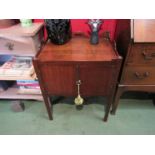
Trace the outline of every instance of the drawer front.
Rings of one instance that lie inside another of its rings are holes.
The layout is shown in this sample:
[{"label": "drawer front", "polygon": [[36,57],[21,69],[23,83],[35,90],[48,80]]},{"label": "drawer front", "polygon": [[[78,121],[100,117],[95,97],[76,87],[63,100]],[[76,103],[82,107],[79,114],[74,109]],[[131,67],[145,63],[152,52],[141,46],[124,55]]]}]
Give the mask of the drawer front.
[{"label": "drawer front", "polygon": [[39,35],[40,34],[38,34],[33,37],[34,38],[28,37],[0,37],[0,52],[3,54],[10,54],[21,55],[19,54],[26,55],[35,55],[36,52],[39,51],[41,44],[41,39]]},{"label": "drawer front", "polygon": [[131,49],[130,52],[129,56],[128,57],[127,63],[140,64],[150,65],[151,64],[155,64],[155,44],[134,44]]},{"label": "drawer front", "polygon": [[141,67],[137,66],[131,66],[133,65],[129,66],[128,66],[124,69],[121,81],[121,84],[142,85],[150,85],[155,84],[155,67],[139,66]]},{"label": "drawer front", "polygon": [[11,38],[13,39],[9,38],[11,39],[0,38],[0,42],[1,46],[0,47],[0,51],[3,51],[7,53],[8,52],[13,53],[17,51],[24,52],[24,51],[26,52],[31,50],[32,48],[27,42],[27,40],[22,38]]}]

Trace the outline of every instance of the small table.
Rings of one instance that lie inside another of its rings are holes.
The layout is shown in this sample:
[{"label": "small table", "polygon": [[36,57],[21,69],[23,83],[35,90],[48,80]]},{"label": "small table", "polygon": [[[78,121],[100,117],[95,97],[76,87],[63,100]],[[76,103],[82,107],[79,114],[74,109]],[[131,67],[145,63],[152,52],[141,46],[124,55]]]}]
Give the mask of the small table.
[{"label": "small table", "polygon": [[73,36],[71,40],[67,43],[63,45],[55,45],[49,42],[46,43],[42,50],[38,53],[33,61],[34,65],[40,84],[44,100],[47,110],[50,121],[53,119],[52,114],[52,104],[50,104],[50,97],[55,95],[56,96],[71,96],[76,97],[78,94],[78,88],[77,83],[79,80],[81,84],[80,87],[80,94],[82,98],[92,96],[104,96],[107,98],[107,102],[105,112],[104,121],[107,121],[108,116],[112,103],[117,82],[117,80],[121,64],[122,58],[118,54],[115,48],[113,48],[112,43],[108,39],[104,38],[100,38],[100,43],[96,45],[91,45],[89,42],[89,38],[84,36]]}]

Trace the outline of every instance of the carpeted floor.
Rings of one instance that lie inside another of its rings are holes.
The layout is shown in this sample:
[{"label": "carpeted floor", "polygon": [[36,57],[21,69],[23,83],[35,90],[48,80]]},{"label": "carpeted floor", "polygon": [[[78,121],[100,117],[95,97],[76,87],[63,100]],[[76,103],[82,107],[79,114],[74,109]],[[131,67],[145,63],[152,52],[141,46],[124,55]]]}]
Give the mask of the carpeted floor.
[{"label": "carpeted floor", "polygon": [[[120,100],[120,104],[116,116],[109,115],[109,119],[107,123],[102,122],[102,118],[104,115],[104,106],[101,104],[104,102],[104,98],[99,97],[101,98],[91,99],[88,102],[93,104],[88,104],[84,106],[83,110],[77,111],[75,107],[72,102],[72,99],[65,99],[54,105],[54,120],[49,122],[47,115],[43,102],[31,101],[24,101],[26,109],[22,112],[15,112],[11,111],[10,106],[10,101],[4,100],[0,100],[0,135],[22,135],[28,135],[26,134],[33,135],[42,135],[48,134],[53,135],[60,135],[64,134],[66,135],[70,134],[81,135],[101,135],[99,134],[108,135],[112,135],[117,134],[115,135],[126,134],[145,134],[149,135],[151,134],[155,134],[155,107],[152,103],[152,100],[148,99],[129,99],[123,98]],[[63,104],[65,103],[71,103],[71,104]]]}]

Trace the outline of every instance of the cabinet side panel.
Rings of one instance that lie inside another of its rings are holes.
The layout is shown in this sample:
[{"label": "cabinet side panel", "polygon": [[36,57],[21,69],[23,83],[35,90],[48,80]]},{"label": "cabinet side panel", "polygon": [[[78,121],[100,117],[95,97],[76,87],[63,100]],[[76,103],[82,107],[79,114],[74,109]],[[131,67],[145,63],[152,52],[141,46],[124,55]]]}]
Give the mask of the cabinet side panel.
[{"label": "cabinet side panel", "polygon": [[120,55],[122,55],[124,58],[126,55],[129,43],[131,39],[131,35],[130,26],[131,26],[130,21],[129,19],[119,19],[121,20],[117,20],[117,24],[115,34],[115,39],[117,47],[117,49]]}]

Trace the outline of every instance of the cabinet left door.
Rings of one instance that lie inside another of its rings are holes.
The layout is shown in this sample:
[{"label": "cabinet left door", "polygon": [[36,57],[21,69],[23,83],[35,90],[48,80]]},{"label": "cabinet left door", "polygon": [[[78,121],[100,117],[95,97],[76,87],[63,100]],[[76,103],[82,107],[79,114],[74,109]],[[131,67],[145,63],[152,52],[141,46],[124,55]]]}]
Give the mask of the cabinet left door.
[{"label": "cabinet left door", "polygon": [[75,78],[76,71],[74,65],[70,64],[66,64],[52,63],[40,63],[39,65],[39,69],[41,73],[41,76],[44,87],[46,92],[50,95],[54,95],[69,96],[75,96],[76,94],[76,76]]}]

